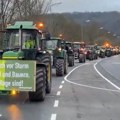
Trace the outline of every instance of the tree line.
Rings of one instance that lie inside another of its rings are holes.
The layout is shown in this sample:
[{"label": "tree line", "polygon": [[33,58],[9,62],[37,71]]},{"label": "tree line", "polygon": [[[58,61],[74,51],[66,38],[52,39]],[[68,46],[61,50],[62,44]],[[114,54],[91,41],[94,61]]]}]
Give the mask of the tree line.
[{"label": "tree line", "polygon": [[71,41],[83,41],[89,44],[94,44],[96,43],[101,45],[102,44],[107,40],[114,43],[116,43],[112,40],[115,39],[112,35],[108,35],[105,30],[101,32],[101,31],[98,30],[99,24],[94,22],[88,25],[82,25],[78,23],[77,23],[72,19],[68,17],[67,17],[63,14],[57,14],[59,13],[54,14],[50,13],[50,12],[53,2],[52,0],[0,0],[0,24],[1,22],[0,26],[1,30],[5,28],[7,24],[11,24],[18,20],[31,20],[35,22],[41,21],[42,22],[45,24],[45,29],[49,31],[50,32],[52,36],[58,36],[61,34],[64,39]]}]

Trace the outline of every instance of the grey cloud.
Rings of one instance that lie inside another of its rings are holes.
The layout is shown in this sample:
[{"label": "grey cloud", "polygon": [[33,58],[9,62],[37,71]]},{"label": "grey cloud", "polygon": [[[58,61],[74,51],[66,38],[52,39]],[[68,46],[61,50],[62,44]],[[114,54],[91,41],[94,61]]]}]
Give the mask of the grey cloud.
[{"label": "grey cloud", "polygon": [[[61,0],[62,4],[58,6],[54,6],[54,8],[52,8],[53,12],[72,12],[77,11],[81,12],[90,11],[96,12],[94,11],[120,11],[120,0]],[[53,0],[54,2],[57,0]]]}]

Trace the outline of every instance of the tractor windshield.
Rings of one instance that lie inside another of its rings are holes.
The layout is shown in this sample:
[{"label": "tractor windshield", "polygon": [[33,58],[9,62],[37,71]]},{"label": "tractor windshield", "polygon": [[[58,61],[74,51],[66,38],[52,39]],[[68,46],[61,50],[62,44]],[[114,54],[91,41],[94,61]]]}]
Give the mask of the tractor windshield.
[{"label": "tractor windshield", "polygon": [[72,47],[71,43],[67,43],[65,44],[69,47]]},{"label": "tractor windshield", "polygon": [[23,50],[26,46],[25,47],[25,43],[26,41],[32,39],[30,40],[34,41],[35,44],[35,39],[34,34],[29,31],[25,31],[25,29],[22,33],[22,44],[21,43],[21,41],[19,39],[19,31],[17,30],[10,31],[10,29],[7,33],[8,38],[7,36],[7,42],[6,47],[10,49],[20,48],[21,46],[22,45]]},{"label": "tractor windshield", "polygon": [[58,40],[54,39],[56,40],[47,40],[46,43],[46,48],[49,50],[53,50],[57,48],[58,44]]},{"label": "tractor windshield", "polygon": [[80,44],[74,44],[74,49],[80,49]]},{"label": "tractor windshield", "polygon": [[82,48],[85,48],[86,44],[80,44],[81,49]]},{"label": "tractor windshield", "polygon": [[16,47],[20,47],[19,42],[19,33],[15,32],[8,32],[7,35],[7,40],[8,38],[6,47],[11,49]]}]

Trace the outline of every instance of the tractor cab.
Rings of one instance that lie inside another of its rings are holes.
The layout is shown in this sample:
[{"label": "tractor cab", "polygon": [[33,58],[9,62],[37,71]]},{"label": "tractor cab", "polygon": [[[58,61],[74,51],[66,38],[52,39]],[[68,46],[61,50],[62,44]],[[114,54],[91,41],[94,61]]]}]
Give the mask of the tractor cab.
[{"label": "tractor cab", "polygon": [[23,59],[27,60],[30,59],[34,60],[38,51],[40,48],[40,42],[39,44],[42,35],[39,31],[33,24],[33,22],[27,22],[23,21],[25,22],[16,22],[15,25],[11,26],[8,26],[5,32],[5,36],[3,40],[4,40],[3,43],[4,48],[3,49],[4,52],[2,56],[3,59]]},{"label": "tractor cab", "polygon": [[58,50],[64,49],[63,40],[59,38],[52,37],[49,39],[44,38],[46,39],[41,39],[45,42],[42,43],[46,45],[43,46],[49,51]]},{"label": "tractor cab", "polygon": [[[45,99],[45,95],[46,93],[50,93],[51,89],[51,58],[50,54],[46,51],[42,51],[41,47],[40,49],[41,43],[42,34],[33,23],[32,21],[19,21],[14,24],[15,25],[9,26],[8,26],[5,32],[5,36],[3,40],[3,51],[1,56],[0,65],[5,67],[2,68],[1,66],[0,70],[1,70],[3,75],[5,76],[1,77],[0,83],[2,81],[3,83],[2,85],[0,84],[0,93],[12,94],[11,93],[12,90],[14,94],[15,92],[16,91],[21,92],[27,91],[29,94],[29,100],[32,101],[42,101]],[[4,85],[6,82],[9,83],[9,87]],[[8,67],[9,65],[13,67]]]},{"label": "tractor cab", "polygon": [[65,44],[65,48],[67,51],[67,52],[72,49],[73,49],[73,43],[69,41],[65,41],[65,42],[61,44]]}]

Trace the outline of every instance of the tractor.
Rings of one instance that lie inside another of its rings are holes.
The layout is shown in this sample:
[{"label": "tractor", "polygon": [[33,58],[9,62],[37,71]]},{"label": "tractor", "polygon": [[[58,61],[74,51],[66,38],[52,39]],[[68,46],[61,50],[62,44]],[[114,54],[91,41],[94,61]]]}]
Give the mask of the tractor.
[{"label": "tractor", "polygon": [[[4,36],[2,44],[3,48],[1,53],[0,66],[0,71],[3,73],[0,73],[0,91],[1,95],[3,93],[7,95],[14,95],[22,91],[23,92],[28,92],[30,101],[44,101],[46,93],[50,93],[51,91],[51,57],[50,53],[44,50],[41,50],[40,46],[41,42],[42,34],[36,26],[32,21],[18,21],[13,25],[9,25],[4,32]],[[11,64],[12,68],[9,68]]]},{"label": "tractor", "polygon": [[[65,41],[65,48],[67,52],[68,58],[68,63],[69,67],[73,67],[74,65],[74,56],[73,43],[68,41]],[[63,44],[64,46],[64,43]]]},{"label": "tractor", "polygon": [[52,63],[52,67],[56,69],[56,76],[64,76],[62,75],[67,74],[68,62],[67,52],[65,48],[65,41],[60,38],[54,37],[46,37],[48,38],[43,38],[42,40],[46,50],[52,55],[51,57]]},{"label": "tractor", "polygon": [[85,63],[86,61],[86,44],[83,42],[74,42],[74,46],[75,58],[79,60],[79,63]]}]

